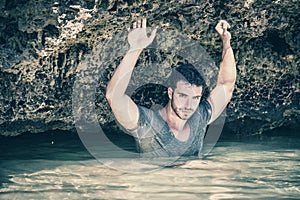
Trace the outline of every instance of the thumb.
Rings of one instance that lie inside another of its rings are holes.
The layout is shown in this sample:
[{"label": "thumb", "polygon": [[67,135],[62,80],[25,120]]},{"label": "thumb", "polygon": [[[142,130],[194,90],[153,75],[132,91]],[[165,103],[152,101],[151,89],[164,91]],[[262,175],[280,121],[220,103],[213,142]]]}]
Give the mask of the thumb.
[{"label": "thumb", "polygon": [[156,35],[157,29],[154,29],[151,33],[150,37],[148,37],[152,40],[150,41],[153,41]]}]

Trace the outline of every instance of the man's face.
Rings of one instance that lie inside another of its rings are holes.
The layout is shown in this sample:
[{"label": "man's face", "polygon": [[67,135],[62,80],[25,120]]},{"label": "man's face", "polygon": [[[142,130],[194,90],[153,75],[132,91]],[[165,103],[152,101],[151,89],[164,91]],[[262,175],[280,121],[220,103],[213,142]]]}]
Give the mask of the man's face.
[{"label": "man's face", "polygon": [[203,87],[194,85],[191,85],[190,83],[183,81],[178,81],[176,87],[174,91],[170,88],[169,87],[168,94],[171,101],[171,106],[173,110],[180,119],[185,120],[189,119],[193,114],[197,108],[200,102],[202,94]]}]

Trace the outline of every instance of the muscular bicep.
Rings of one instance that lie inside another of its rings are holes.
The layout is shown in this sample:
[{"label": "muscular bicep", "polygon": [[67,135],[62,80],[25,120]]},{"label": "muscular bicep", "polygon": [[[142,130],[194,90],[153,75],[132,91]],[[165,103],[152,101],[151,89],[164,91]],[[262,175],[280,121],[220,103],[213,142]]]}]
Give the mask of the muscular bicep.
[{"label": "muscular bicep", "polygon": [[211,118],[208,124],[209,124],[216,120],[220,115],[226,107],[230,100],[231,99],[233,90],[230,88],[225,87],[227,86],[221,85],[217,85],[211,92],[207,100],[210,104],[212,108],[212,113]]},{"label": "muscular bicep", "polygon": [[120,98],[112,100],[108,99],[108,101],[110,105],[114,115],[119,124],[123,126],[126,129],[133,129],[137,127],[137,125],[139,117],[139,111],[137,106],[129,96],[125,95],[121,98]]}]

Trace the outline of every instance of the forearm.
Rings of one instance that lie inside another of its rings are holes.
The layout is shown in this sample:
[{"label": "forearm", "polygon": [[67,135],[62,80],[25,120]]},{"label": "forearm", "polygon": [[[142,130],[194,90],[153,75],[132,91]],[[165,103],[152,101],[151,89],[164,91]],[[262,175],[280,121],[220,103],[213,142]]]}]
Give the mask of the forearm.
[{"label": "forearm", "polygon": [[220,66],[219,74],[218,79],[218,85],[223,85],[230,88],[230,87],[233,89],[236,79],[236,67],[234,55],[233,51],[230,44],[230,40],[223,42],[222,59]]},{"label": "forearm", "polygon": [[143,50],[136,50],[132,51],[128,51],[115,71],[111,79],[108,84],[106,91],[106,96],[108,100],[118,99],[123,97],[124,96],[129,83],[132,75],[133,70],[135,66],[139,56],[142,51]]}]

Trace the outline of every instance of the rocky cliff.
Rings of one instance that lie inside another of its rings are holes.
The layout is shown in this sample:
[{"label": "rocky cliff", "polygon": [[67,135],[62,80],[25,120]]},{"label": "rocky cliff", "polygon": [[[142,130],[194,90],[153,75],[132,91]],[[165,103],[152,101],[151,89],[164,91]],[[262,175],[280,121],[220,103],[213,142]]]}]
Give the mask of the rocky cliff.
[{"label": "rocky cliff", "polygon": [[[167,76],[173,63],[189,61],[197,51],[191,51],[183,57],[177,54],[175,40],[180,36],[179,46],[182,47],[192,41],[202,46],[216,64],[209,62],[210,69],[216,71],[221,55],[221,43],[214,27],[219,19],[226,19],[231,25],[232,43],[237,63],[238,77],[234,96],[227,109],[226,129],[238,134],[254,134],[281,127],[299,128],[299,87],[300,45],[299,2],[295,0],[253,0],[223,1],[219,0],[201,1],[191,0],[179,1],[99,0],[1,0],[0,8],[0,135],[12,136],[27,132],[35,133],[50,130],[74,130],[74,102],[84,99],[90,99],[89,103],[94,105],[100,125],[108,127],[112,125],[113,118],[104,96],[105,85],[128,47],[126,40],[126,30],[139,16],[147,16],[149,27],[158,27],[171,40],[157,37],[155,45],[165,47],[145,50],[139,62],[131,85],[136,88],[132,93],[134,100],[149,107],[165,101],[157,92],[162,90],[161,84],[140,85],[149,81],[157,74]],[[143,70],[143,66],[147,66],[155,63],[153,70]],[[76,112],[89,113],[82,106]],[[214,80],[215,76],[208,73],[209,80]],[[205,60],[206,55],[198,57]],[[82,83],[88,83],[86,87]]]}]

